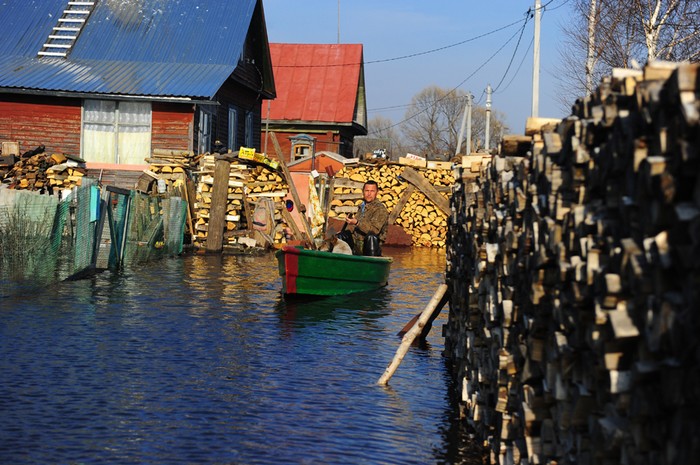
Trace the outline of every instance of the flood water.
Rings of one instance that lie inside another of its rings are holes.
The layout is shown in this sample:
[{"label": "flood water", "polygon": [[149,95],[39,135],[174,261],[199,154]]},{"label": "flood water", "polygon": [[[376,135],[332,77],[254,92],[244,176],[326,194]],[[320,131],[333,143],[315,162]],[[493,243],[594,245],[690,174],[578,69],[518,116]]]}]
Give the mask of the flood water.
[{"label": "flood water", "polygon": [[170,258],[122,273],[105,272],[92,279],[64,283],[22,297],[0,297],[0,464],[393,464],[474,463],[468,434],[455,416],[449,396],[450,377],[443,355],[441,328],[446,318],[446,308],[434,325],[425,346],[411,348],[387,388],[375,384],[400,346],[396,333],[427,304],[440,283],[444,282],[445,250],[389,249],[384,254],[395,257],[388,287],[370,293],[306,302],[286,302],[281,296],[275,256],[190,256]]}]

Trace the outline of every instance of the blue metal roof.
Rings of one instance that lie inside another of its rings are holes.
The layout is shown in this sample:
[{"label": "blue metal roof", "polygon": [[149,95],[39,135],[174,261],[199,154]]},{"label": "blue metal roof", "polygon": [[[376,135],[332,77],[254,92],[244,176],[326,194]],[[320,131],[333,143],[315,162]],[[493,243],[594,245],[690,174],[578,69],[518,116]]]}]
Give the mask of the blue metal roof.
[{"label": "blue metal roof", "polygon": [[25,90],[167,97],[212,98],[237,66],[258,0],[99,0],[67,58],[39,58],[37,54],[68,4],[68,0],[0,0],[0,22],[3,26],[0,44],[0,90],[20,89]]}]

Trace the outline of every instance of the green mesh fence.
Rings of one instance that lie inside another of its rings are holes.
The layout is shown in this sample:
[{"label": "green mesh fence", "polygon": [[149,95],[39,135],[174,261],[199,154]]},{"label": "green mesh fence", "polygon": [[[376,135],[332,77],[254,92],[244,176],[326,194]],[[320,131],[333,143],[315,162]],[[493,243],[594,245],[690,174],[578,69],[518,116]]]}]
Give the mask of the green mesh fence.
[{"label": "green mesh fence", "polygon": [[[61,200],[56,196],[42,195],[33,192],[4,189],[0,190],[0,296],[31,288],[40,287],[66,279],[90,266],[90,252],[94,243],[94,226],[85,217],[90,214],[89,208],[90,186],[86,185],[74,191],[67,199]],[[82,206],[79,199],[85,199],[89,202],[87,209]]]},{"label": "green mesh fence", "polygon": [[132,191],[128,215],[128,223],[124,254],[124,266],[142,263],[164,255],[174,255],[182,253],[185,222],[186,218],[186,205],[182,199],[178,197],[165,198],[153,197]]},{"label": "green mesh fence", "polygon": [[176,255],[182,252],[187,205],[180,197],[159,198],[120,189],[98,189],[94,180],[84,177],[82,186],[76,189],[65,199],[31,192],[0,188],[0,297],[43,287],[66,279],[79,277],[88,272],[103,268],[117,268],[141,263],[167,255]]}]

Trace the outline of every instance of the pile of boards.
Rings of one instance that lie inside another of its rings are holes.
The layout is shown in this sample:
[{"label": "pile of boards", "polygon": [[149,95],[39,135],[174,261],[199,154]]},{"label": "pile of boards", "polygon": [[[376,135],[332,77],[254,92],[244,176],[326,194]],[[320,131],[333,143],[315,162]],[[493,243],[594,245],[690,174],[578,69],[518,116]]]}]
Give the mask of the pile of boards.
[{"label": "pile of boards", "polygon": [[615,70],[592,95],[578,100],[570,117],[532,132],[527,150],[509,157],[497,157],[475,178],[459,183],[453,194],[447,279],[452,288],[445,354],[452,359],[465,415],[490,446],[492,464],[659,464],[695,463],[700,455],[700,351],[696,348],[700,325],[700,65],[658,63],[639,71]]}]

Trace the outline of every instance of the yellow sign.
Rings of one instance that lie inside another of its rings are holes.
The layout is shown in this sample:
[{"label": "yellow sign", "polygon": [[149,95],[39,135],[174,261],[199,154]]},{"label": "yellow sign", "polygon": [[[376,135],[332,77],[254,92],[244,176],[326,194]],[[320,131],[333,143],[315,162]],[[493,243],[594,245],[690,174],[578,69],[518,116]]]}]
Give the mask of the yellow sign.
[{"label": "yellow sign", "polygon": [[240,147],[238,156],[239,158],[253,160],[255,157],[255,149],[253,148]]}]

